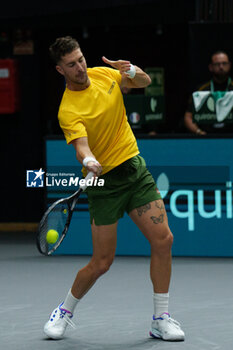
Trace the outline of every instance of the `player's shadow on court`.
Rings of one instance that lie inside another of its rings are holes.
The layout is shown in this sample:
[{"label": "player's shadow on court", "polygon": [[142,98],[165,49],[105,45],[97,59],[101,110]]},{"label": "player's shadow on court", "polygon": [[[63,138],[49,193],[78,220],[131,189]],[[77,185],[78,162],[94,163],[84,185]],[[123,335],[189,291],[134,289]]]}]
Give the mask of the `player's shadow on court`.
[{"label": "player's shadow on court", "polygon": [[[98,343],[94,342],[82,341],[78,339],[70,338],[67,336],[60,340],[56,340],[45,338],[42,340],[53,343],[59,342],[58,343],[59,350],[116,350],[131,350],[129,349],[138,350],[157,350],[165,348],[159,346],[167,344],[163,340],[150,338],[150,337],[136,341],[133,338],[132,341],[124,342],[120,343],[120,341],[117,343],[103,343],[101,344],[98,340]],[[104,333],[103,336],[104,338]]]}]

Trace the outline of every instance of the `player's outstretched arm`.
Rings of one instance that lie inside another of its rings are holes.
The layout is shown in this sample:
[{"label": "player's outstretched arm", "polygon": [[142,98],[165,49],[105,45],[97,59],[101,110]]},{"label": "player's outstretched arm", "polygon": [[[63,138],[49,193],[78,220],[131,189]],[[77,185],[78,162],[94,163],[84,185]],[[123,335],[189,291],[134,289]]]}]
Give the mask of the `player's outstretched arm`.
[{"label": "player's outstretched arm", "polygon": [[124,60],[118,60],[116,61],[110,60],[103,56],[102,59],[105,63],[120,71],[122,78],[121,87],[136,88],[143,88],[151,84],[151,80],[148,74],[147,74],[140,68],[136,66],[131,64],[130,61]]},{"label": "player's outstretched arm", "polygon": [[76,153],[76,157],[79,162],[84,166],[85,166],[88,172],[92,172],[97,176],[101,174],[102,170],[102,168],[100,164],[95,158],[89,147],[88,141],[88,137],[83,137],[76,139],[71,142],[75,149]]}]

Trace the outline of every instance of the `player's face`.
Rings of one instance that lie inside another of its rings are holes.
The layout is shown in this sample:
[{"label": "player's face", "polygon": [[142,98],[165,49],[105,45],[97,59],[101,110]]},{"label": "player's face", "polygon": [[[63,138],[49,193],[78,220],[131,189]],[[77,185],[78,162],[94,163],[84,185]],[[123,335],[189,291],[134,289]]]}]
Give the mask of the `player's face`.
[{"label": "player's face", "polygon": [[231,67],[231,64],[227,55],[223,53],[219,53],[221,54],[216,54],[212,56],[212,61],[210,65],[209,64],[209,69],[214,77],[218,80],[223,81],[227,79],[228,78]]},{"label": "player's face", "polygon": [[75,88],[80,89],[88,85],[88,81],[89,81],[87,73],[87,68],[86,61],[80,49],[81,48],[77,49],[76,49],[70,53],[69,53],[62,57],[61,61],[59,63],[56,67],[56,68],[60,74],[61,73],[65,78],[67,83],[68,88],[75,89]]}]

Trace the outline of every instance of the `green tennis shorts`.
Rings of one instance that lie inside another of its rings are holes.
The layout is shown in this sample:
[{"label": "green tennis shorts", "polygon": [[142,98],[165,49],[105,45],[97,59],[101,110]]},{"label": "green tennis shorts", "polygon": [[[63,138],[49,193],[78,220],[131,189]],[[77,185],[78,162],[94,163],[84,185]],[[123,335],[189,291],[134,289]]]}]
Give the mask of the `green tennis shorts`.
[{"label": "green tennis shorts", "polygon": [[138,155],[121,164],[107,173],[98,178],[100,179],[104,179],[104,186],[96,186],[88,187],[86,191],[88,197],[90,217],[91,224],[94,221],[96,225],[108,225],[117,222],[124,214],[124,212],[130,213],[134,209],[144,205],[150,202],[161,198],[161,197],[154,180],[151,174],[146,167],[145,159]]}]

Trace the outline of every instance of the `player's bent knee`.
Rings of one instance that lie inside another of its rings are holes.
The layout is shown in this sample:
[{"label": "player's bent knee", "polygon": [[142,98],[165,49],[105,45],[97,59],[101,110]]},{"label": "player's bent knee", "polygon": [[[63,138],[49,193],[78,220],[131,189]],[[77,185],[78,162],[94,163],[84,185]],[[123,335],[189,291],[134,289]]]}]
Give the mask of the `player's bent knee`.
[{"label": "player's bent knee", "polygon": [[168,241],[168,246],[171,248],[173,244],[174,238],[174,237],[171,231],[169,231],[168,238],[167,237]]},{"label": "player's bent knee", "polygon": [[170,253],[172,247],[173,241],[173,236],[171,232],[169,232],[166,237],[167,238],[162,239],[159,243],[159,248],[160,252],[165,254],[166,253]]},{"label": "player's bent knee", "polygon": [[156,252],[158,254],[170,254],[173,242],[173,235],[169,228],[165,235],[158,237],[157,237],[151,245],[152,247],[152,251]]},{"label": "player's bent knee", "polygon": [[98,274],[100,276],[106,273],[110,268],[110,266],[112,265],[107,262],[102,262],[98,267],[97,275]]},{"label": "player's bent knee", "polygon": [[113,262],[113,258],[105,258],[107,259],[102,259],[97,262],[95,262],[95,272],[97,276],[98,277],[99,277],[107,272],[110,268]]}]

